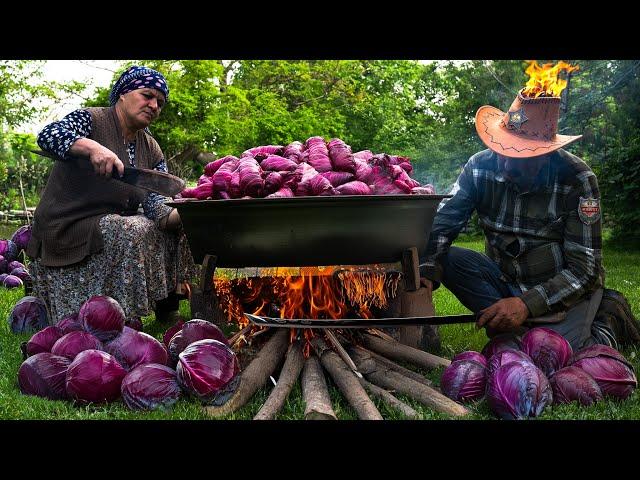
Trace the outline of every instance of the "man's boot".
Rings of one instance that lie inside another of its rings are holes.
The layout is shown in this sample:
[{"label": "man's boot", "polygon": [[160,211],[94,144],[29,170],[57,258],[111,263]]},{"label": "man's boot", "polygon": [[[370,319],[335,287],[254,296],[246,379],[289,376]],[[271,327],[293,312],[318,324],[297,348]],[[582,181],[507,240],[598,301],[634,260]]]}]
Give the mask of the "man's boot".
[{"label": "man's boot", "polygon": [[611,331],[616,340],[612,342],[607,338],[609,344],[613,343],[617,343],[617,345],[609,345],[615,348],[627,347],[640,344],[640,325],[637,319],[633,315],[628,302],[621,292],[610,289],[604,289],[603,296],[594,320],[592,331]]}]

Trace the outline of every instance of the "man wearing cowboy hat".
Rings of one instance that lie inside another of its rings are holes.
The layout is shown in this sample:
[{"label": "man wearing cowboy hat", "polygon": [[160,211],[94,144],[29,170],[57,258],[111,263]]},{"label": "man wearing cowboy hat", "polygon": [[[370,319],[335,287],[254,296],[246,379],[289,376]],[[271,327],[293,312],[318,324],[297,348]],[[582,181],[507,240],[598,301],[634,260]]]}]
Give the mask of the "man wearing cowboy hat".
[{"label": "man wearing cowboy hat", "polygon": [[[557,134],[560,96],[526,97],[521,90],[506,113],[491,106],[483,106],[477,112],[475,122],[477,133],[488,148],[469,158],[452,191],[453,197],[443,202],[434,221],[425,256],[421,260],[422,284],[428,288],[441,282],[469,309],[480,314],[476,327],[485,327],[489,337],[500,333],[520,334],[536,325],[554,329],[568,340],[574,351],[595,343],[617,347],[640,342],[640,330],[624,297],[618,292],[604,289],[604,273],[602,262],[600,193],[596,176],[583,161],[562,148],[582,137]],[[479,223],[485,234],[485,255],[471,250],[450,246],[467,222],[473,211],[477,212]]]}]

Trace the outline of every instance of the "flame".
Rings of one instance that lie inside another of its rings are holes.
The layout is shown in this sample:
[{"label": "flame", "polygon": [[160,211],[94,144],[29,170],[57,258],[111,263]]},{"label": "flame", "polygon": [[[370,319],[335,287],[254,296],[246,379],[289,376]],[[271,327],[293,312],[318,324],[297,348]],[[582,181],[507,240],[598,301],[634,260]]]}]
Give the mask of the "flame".
[{"label": "flame", "polygon": [[568,74],[579,69],[579,66],[573,66],[562,61],[554,66],[550,63],[539,66],[536,61],[529,61],[529,65],[525,71],[530,77],[525,87],[522,91],[522,95],[526,97],[535,98],[542,96],[549,96],[558,97],[567,85],[567,80],[558,77],[562,71]]},{"label": "flame", "polygon": [[[255,277],[235,279],[221,278],[214,278],[214,286],[220,307],[225,313],[229,323],[236,323],[245,328],[249,323],[242,313],[247,312],[257,315],[285,318],[337,319],[358,316],[362,318],[373,318],[371,307],[385,308],[390,297],[395,297],[400,275],[387,275],[383,269],[348,269],[342,268],[334,275],[337,269],[328,267],[306,267],[298,271],[299,275]],[[315,335],[311,329],[302,330],[305,343],[304,348],[305,358],[310,354],[310,340]],[[242,336],[242,341],[247,342],[258,328]],[[298,332],[292,329],[290,336],[291,341],[298,337]]]}]

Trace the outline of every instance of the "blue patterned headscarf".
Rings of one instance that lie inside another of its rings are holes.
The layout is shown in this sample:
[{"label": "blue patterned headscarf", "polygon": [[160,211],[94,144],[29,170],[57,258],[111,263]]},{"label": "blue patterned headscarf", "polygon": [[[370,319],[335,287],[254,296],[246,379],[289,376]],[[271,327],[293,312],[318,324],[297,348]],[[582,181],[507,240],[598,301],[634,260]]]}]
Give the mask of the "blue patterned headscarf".
[{"label": "blue patterned headscarf", "polygon": [[162,92],[165,96],[167,102],[169,98],[169,89],[164,76],[155,70],[146,67],[138,66],[131,66],[122,74],[113,86],[109,97],[110,105],[114,106],[117,102],[120,96],[131,91],[142,88],[151,88]]}]

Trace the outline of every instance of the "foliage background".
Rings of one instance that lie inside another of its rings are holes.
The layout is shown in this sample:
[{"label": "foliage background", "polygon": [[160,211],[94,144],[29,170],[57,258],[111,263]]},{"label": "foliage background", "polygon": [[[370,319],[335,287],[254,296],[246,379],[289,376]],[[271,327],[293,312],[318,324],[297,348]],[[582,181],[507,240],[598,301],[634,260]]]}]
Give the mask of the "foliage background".
[{"label": "foliage background", "polygon": [[[145,64],[167,75],[172,97],[152,129],[168,160],[170,171],[189,180],[196,180],[202,172],[205,151],[220,156],[240,153],[250,147],[268,144],[283,144],[317,135],[342,138],[356,151],[364,149],[409,156],[415,167],[416,179],[434,184],[438,193],[448,192],[465,162],[473,153],[484,148],[475,132],[474,117],[478,107],[487,104],[506,110],[527,80],[525,60],[434,61],[429,63],[407,60],[148,60],[120,61],[122,69],[131,64]],[[640,239],[640,209],[632,208],[640,203],[640,102],[639,60],[597,60],[563,59],[581,68],[572,75],[559,125],[560,133],[585,135],[583,139],[567,148],[588,163],[598,176],[602,193],[605,224],[617,238]],[[28,150],[35,147],[35,137],[15,129],[24,121],[42,114],[34,100],[40,98],[58,99],[84,89],[83,83],[58,84],[37,81],[42,61],[0,61],[0,209],[21,208],[19,181],[21,176],[28,204],[34,205],[45,183],[51,161],[35,157]],[[107,106],[108,88],[102,88],[84,102],[85,106]],[[538,60],[539,64],[558,61],[553,58]]]}]

